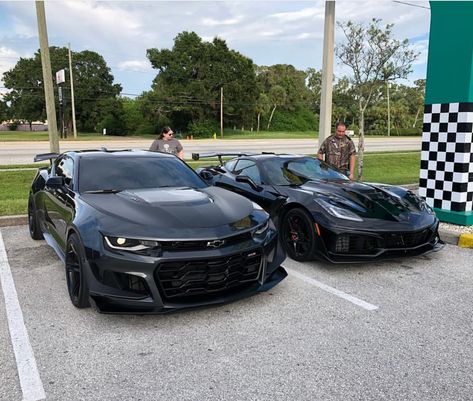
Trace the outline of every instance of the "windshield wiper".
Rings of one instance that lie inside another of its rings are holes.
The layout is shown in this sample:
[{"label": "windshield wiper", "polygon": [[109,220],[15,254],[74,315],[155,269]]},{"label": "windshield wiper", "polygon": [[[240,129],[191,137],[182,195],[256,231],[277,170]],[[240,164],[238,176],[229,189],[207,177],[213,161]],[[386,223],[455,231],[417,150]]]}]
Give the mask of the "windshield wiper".
[{"label": "windshield wiper", "polygon": [[123,190],[117,189],[103,189],[99,190],[93,190],[82,192],[85,194],[113,194],[121,192]]}]

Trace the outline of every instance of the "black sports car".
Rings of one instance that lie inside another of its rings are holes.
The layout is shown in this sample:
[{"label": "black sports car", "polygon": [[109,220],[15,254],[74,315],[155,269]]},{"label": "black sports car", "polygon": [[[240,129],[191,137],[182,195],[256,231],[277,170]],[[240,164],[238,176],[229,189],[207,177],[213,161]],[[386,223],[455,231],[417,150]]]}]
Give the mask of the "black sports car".
[{"label": "black sports car", "polygon": [[160,313],[212,304],[224,303],[267,290],[282,280],[287,274],[280,265],[286,256],[278,244],[277,233],[267,213],[258,205],[243,197],[220,188],[208,186],[189,166],[173,155],[141,151],[102,151],[67,152],[59,155],[52,154],[38,155],[34,161],[51,159],[51,167],[39,169],[32,184],[28,204],[29,228],[32,239],[45,239],[65,263],[67,286],[72,303],[79,308],[89,306],[90,299],[101,312]]},{"label": "black sports car", "polygon": [[[282,243],[290,258],[301,261],[322,257],[332,262],[353,262],[408,255],[414,255],[441,248],[442,243],[438,235],[439,222],[433,211],[426,202],[411,191],[395,186],[350,181],[347,177],[320,160],[307,156],[264,154],[223,153],[192,154],[195,161],[204,157],[219,157],[220,165],[197,169],[198,173],[210,184],[228,189],[245,196],[259,204],[271,214],[278,227]],[[230,155],[239,156],[224,163],[222,157]]]}]

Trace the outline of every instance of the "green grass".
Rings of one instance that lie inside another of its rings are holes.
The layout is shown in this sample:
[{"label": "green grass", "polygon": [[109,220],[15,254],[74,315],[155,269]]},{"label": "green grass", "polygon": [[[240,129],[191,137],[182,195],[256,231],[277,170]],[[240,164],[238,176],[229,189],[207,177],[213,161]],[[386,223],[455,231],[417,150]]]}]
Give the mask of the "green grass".
[{"label": "green grass", "polygon": [[19,214],[27,214],[27,202],[29,190],[36,171],[29,170],[27,171],[0,171],[0,216],[14,215]]},{"label": "green grass", "polygon": [[[386,183],[395,185],[417,183],[419,178],[420,152],[384,153],[371,153],[365,154],[364,161],[364,181],[371,182]],[[0,216],[23,214],[27,214],[27,201],[30,186],[35,174],[35,170],[24,170],[22,171],[0,171]],[[217,160],[205,160],[203,161],[188,161],[189,165],[194,168],[211,164],[218,164]],[[2,168],[18,168],[18,166],[12,165],[10,166],[0,166]],[[38,167],[38,165],[22,165],[25,167]]]},{"label": "green grass", "polygon": [[[38,132],[22,131],[0,131],[0,142],[13,142],[18,141],[22,142],[31,141],[49,141],[49,136],[47,131]],[[96,133],[78,133],[77,141],[89,141],[104,140],[104,136]],[[134,139],[138,138],[149,139],[155,138],[154,134],[140,137],[136,136],[117,136],[107,135],[106,137],[107,141],[112,140]],[[71,133],[66,139],[59,139],[62,141],[76,141]]]}]

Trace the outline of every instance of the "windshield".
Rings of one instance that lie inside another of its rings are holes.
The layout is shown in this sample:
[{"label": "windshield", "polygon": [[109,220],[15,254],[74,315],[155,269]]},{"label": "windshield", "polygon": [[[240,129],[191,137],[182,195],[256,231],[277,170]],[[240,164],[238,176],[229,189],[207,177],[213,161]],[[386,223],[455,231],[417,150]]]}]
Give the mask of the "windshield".
[{"label": "windshield", "polygon": [[82,158],[80,162],[79,181],[79,192],[96,191],[117,191],[135,189],[146,189],[153,188],[176,187],[204,188],[207,186],[192,169],[176,158],[150,157],[139,157],[135,156],[125,157],[113,157]]},{"label": "windshield", "polygon": [[267,176],[270,185],[300,185],[312,180],[349,180],[346,176],[317,159],[309,157],[303,157],[294,159],[282,158],[267,159],[263,163],[263,167]]}]

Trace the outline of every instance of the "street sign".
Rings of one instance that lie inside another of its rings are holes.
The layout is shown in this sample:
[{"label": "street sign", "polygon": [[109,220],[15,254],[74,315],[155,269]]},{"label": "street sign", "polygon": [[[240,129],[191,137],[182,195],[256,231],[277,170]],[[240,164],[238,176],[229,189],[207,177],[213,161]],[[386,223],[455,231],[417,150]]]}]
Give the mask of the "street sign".
[{"label": "street sign", "polygon": [[64,83],[65,81],[65,71],[66,70],[62,69],[56,72],[56,83],[59,84]]}]

